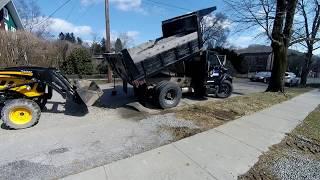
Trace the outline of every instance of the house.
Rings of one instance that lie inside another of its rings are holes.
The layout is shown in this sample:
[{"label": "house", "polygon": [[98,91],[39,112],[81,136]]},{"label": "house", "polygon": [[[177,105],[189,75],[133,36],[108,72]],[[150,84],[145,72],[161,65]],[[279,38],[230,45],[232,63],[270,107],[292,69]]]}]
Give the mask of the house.
[{"label": "house", "polygon": [[15,32],[17,30],[22,30],[24,29],[20,18],[16,8],[12,0],[0,0],[0,30],[3,30]]},{"label": "house", "polygon": [[[270,46],[260,45],[252,45],[246,48],[237,50],[236,52],[243,57],[243,61],[241,65],[242,72],[248,72],[248,73],[252,72],[271,71],[272,69],[274,56],[273,58],[272,48]],[[304,66],[304,53],[297,51],[298,50],[289,49],[288,52],[288,66],[287,71],[289,71],[299,75],[301,74],[303,66]],[[320,77],[320,59],[318,56],[314,56],[313,59],[314,64],[312,65],[311,70],[310,77]]]},{"label": "house", "polygon": [[241,66],[244,72],[252,72],[267,71],[271,71],[273,62],[273,56],[272,49],[270,46],[258,45],[252,45],[246,48],[235,51],[243,57],[243,61]]},{"label": "house", "polygon": [[311,77],[316,78],[320,78],[320,57],[318,56],[313,56],[315,57],[313,61],[315,62],[312,64],[311,71],[309,75]]}]

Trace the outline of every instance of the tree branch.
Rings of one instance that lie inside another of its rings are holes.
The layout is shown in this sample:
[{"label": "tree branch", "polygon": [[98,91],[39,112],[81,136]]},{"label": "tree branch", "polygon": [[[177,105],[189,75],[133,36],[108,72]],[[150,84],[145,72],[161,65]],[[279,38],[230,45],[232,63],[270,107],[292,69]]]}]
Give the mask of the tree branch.
[{"label": "tree branch", "polygon": [[320,38],[299,38],[301,39],[296,39],[290,42],[289,44],[290,46],[304,41],[308,42],[313,41],[317,42],[320,41]]}]

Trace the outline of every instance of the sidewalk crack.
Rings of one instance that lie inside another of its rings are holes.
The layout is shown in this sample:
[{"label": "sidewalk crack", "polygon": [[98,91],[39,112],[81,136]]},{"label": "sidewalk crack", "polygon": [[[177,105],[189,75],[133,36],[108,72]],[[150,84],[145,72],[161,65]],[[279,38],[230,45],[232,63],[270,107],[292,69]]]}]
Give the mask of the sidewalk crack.
[{"label": "sidewalk crack", "polygon": [[216,132],[222,134],[231,138],[243,144],[256,150],[260,152],[261,153],[265,152],[264,151],[258,148],[247,143],[232,136],[222,132],[218,130],[214,129]]},{"label": "sidewalk crack", "polygon": [[191,161],[197,166],[201,169],[206,172],[213,178],[217,180],[220,180],[216,177],[210,172],[204,168],[202,168],[200,164],[194,160],[184,152],[181,150],[176,146],[175,145],[174,143],[170,144],[177,150],[180,152]]},{"label": "sidewalk crack", "polygon": [[108,177],[108,176],[105,164],[103,167],[105,174],[106,180],[110,179]]}]

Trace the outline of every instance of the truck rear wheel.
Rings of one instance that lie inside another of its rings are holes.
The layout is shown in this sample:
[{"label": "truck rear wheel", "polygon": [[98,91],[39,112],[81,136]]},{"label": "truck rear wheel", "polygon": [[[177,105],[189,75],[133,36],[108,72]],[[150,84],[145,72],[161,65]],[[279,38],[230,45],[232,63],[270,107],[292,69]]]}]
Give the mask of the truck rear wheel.
[{"label": "truck rear wheel", "polygon": [[158,99],[159,106],[163,109],[166,109],[176,107],[179,103],[181,99],[182,95],[182,91],[178,84],[170,82],[161,82],[161,86],[159,86],[158,90],[158,94],[156,94],[156,96]]},{"label": "truck rear wheel", "polygon": [[14,129],[23,129],[31,127],[37,123],[39,121],[41,113],[41,109],[37,103],[31,100],[25,99],[13,99],[15,100],[10,100],[6,102],[1,112],[1,117],[3,121],[4,124],[8,127]]}]

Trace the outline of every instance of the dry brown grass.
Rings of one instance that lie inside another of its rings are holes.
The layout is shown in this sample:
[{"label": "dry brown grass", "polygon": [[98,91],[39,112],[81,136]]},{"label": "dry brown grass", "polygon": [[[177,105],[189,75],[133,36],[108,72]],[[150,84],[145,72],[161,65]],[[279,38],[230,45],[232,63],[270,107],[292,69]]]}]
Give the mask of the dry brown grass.
[{"label": "dry brown grass", "polygon": [[167,131],[171,134],[173,138],[173,142],[183,139],[187,137],[189,137],[199,133],[203,131],[199,128],[191,129],[187,127],[176,127],[162,126],[160,129],[160,131]]},{"label": "dry brown grass", "polygon": [[58,67],[63,59],[64,60],[68,53],[78,45],[76,45],[62,41],[52,41],[41,39],[37,37],[30,33],[21,31],[13,32],[0,31],[0,67],[17,66],[23,66],[27,65],[47,67]]},{"label": "dry brown grass", "polygon": [[266,92],[250,94],[249,95],[233,97],[225,100],[194,105],[177,110],[176,114],[178,118],[180,118],[192,121],[204,130],[208,130],[221,125],[227,122],[238,118],[261,110],[290,99],[300,94],[312,90],[310,89],[297,88],[287,89],[287,91],[285,94],[281,93],[276,93]]},{"label": "dry brown grass", "polygon": [[297,136],[302,136],[315,141],[319,142],[320,145],[320,122],[319,124],[320,116],[320,106],[318,106],[318,108],[311,113],[304,121],[301,125],[300,125],[291,133]]}]

